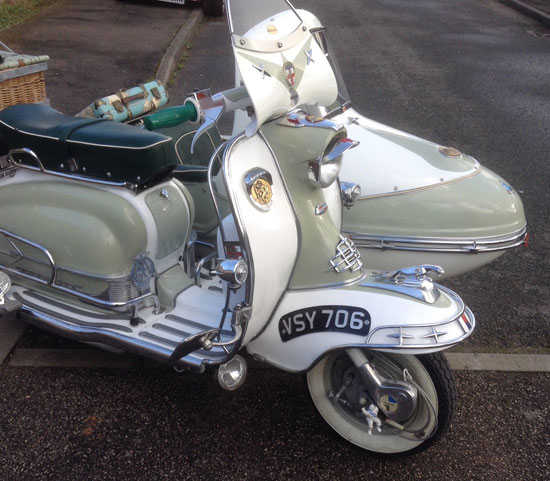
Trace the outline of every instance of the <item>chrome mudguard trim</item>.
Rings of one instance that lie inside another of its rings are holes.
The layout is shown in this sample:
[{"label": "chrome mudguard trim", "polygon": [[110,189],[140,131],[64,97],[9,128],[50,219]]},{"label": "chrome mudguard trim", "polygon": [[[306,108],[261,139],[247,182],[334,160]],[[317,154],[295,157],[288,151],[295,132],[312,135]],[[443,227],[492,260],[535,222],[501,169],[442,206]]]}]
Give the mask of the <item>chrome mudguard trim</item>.
[{"label": "chrome mudguard trim", "polygon": [[468,253],[475,254],[485,252],[494,252],[509,249],[524,244],[527,236],[527,225],[524,228],[508,235],[470,239],[466,238],[422,237],[402,237],[382,236],[358,233],[347,232],[343,232],[344,235],[350,236],[358,248],[371,249],[427,252],[448,253]]}]

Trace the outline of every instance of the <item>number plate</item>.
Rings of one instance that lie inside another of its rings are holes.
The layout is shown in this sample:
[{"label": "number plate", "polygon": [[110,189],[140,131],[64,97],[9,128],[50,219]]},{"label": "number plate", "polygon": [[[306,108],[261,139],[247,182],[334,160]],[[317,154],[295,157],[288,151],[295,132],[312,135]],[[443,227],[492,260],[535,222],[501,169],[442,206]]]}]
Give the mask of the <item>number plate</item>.
[{"label": "number plate", "polygon": [[349,333],[364,336],[368,334],[371,322],[370,314],[364,309],[353,307],[328,305],[330,306],[318,306],[299,310],[291,312],[283,316],[279,321],[279,331],[282,341],[286,342],[303,335],[319,332],[338,332]]}]

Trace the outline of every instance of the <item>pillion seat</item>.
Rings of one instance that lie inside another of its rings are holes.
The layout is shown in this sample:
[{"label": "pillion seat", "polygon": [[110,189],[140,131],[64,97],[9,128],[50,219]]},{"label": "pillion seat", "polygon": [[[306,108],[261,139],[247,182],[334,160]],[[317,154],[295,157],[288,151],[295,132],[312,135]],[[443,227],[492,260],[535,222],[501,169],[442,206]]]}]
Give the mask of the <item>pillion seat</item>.
[{"label": "pillion seat", "polygon": [[[60,172],[95,178],[111,182],[127,182],[140,186],[149,186],[171,174],[177,162],[173,150],[172,139],[164,135],[128,125],[108,120],[78,118],[65,115],[43,104],[21,104],[0,111],[0,134],[10,149],[29,148],[38,156],[45,169]],[[22,162],[34,165],[30,157],[24,155]]]}]

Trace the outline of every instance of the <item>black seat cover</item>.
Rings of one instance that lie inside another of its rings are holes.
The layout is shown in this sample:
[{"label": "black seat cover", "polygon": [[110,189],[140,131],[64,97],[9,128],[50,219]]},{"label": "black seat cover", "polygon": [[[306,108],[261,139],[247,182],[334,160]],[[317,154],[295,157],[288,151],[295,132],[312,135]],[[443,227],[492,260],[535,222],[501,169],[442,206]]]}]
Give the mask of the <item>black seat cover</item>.
[{"label": "black seat cover", "polygon": [[[34,151],[46,169],[93,177],[116,182],[128,182],[139,185],[150,183],[171,173],[177,162],[175,156],[171,138],[158,133],[108,120],[78,118],[65,115],[43,104],[22,104],[0,111],[0,135],[11,149],[27,147]],[[29,159],[21,158],[22,161],[31,163]]]}]

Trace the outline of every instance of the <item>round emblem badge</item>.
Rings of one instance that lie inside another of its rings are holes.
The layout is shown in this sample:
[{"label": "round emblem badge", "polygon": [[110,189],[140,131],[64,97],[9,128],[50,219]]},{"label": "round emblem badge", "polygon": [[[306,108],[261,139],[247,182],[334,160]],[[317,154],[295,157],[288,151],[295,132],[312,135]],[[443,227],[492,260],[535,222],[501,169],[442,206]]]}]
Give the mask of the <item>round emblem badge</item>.
[{"label": "round emblem badge", "polygon": [[278,30],[276,26],[272,24],[271,24],[267,26],[267,32],[272,35],[274,35],[278,33]]},{"label": "round emblem badge", "polygon": [[271,174],[263,169],[257,168],[249,171],[246,175],[244,181],[247,192],[253,205],[261,210],[269,210],[273,201],[273,192],[272,188],[273,182]]},{"label": "round emblem badge", "polygon": [[260,178],[255,181],[253,185],[251,194],[254,201],[263,206],[269,204],[272,199],[272,189],[270,184],[264,178]]},{"label": "round emblem badge", "polygon": [[394,413],[396,412],[399,406],[397,401],[393,396],[389,395],[384,395],[380,397],[379,402],[380,406],[385,412]]}]

